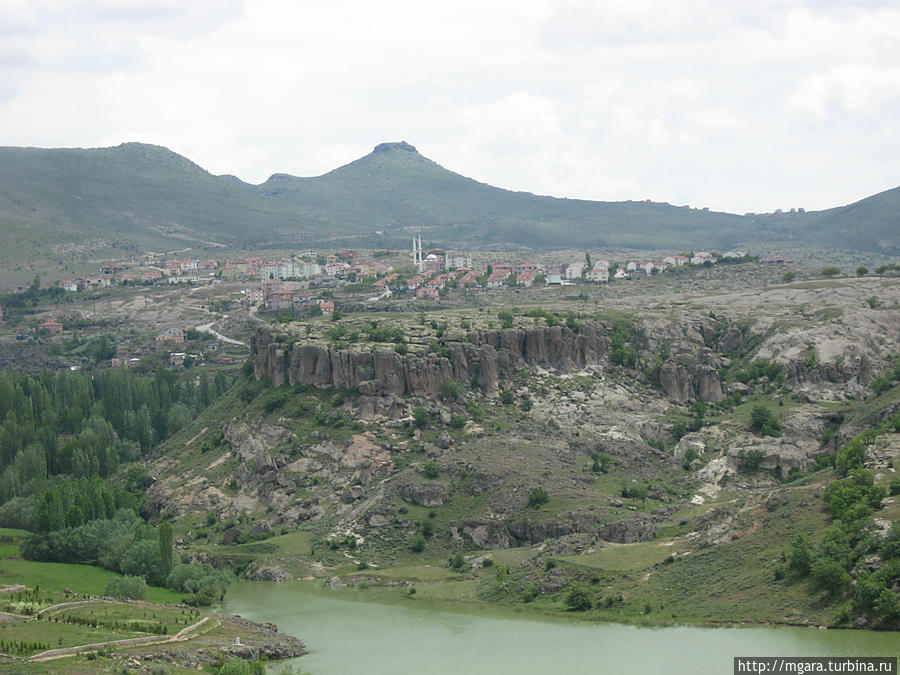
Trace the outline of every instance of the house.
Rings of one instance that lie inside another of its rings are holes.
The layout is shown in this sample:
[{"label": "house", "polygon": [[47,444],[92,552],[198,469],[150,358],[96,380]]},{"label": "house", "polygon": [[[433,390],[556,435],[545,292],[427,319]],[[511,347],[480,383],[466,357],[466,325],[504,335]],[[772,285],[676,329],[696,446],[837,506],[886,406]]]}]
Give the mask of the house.
[{"label": "house", "polygon": [[574,280],[582,278],[586,264],[582,262],[574,262],[566,266],[565,271],[565,276],[566,280]]},{"label": "house", "polygon": [[687,264],[690,260],[687,256],[679,255],[672,255],[664,258],[663,262],[670,264],[668,265],[681,266]]},{"label": "house", "polygon": [[293,307],[293,302],[294,296],[293,291],[287,290],[276,290],[269,294],[269,295],[266,299],[266,307],[269,309],[279,310],[284,309],[289,309]]},{"label": "house", "polygon": [[615,273],[613,277],[615,279],[620,280],[628,278],[628,274],[627,273],[624,269],[620,268],[615,272]]},{"label": "house", "polygon": [[696,253],[690,260],[691,264],[696,265],[702,265],[708,263],[715,263],[715,258],[711,252],[706,251],[702,251]]},{"label": "house", "polygon": [[116,356],[111,358],[110,363],[110,367],[116,368],[120,367],[124,367],[127,361],[125,357]]},{"label": "house", "polygon": [[602,266],[600,262],[597,262],[587,274],[587,280],[599,283],[608,283],[609,279],[609,273],[608,266]]},{"label": "house", "polygon": [[265,289],[260,286],[252,286],[244,289],[244,294],[246,299],[250,305],[258,305],[264,302],[265,298]]},{"label": "house", "polygon": [[562,275],[559,273],[550,273],[547,277],[547,285],[562,285]]},{"label": "house", "polygon": [[440,297],[439,290],[434,287],[423,287],[416,289],[416,299],[436,299]]},{"label": "house", "polygon": [[158,342],[169,343],[182,343],[186,341],[186,331],[180,327],[173,327],[165,330],[154,339]]},{"label": "house", "polygon": [[61,288],[66,291],[71,292],[78,292],[78,285],[77,281],[73,280],[66,280],[58,282],[58,283]]},{"label": "house", "polygon": [[335,310],[335,306],[333,301],[327,300],[319,300],[318,305],[323,315],[329,315],[333,314]]},{"label": "house", "polygon": [[84,277],[82,281],[85,287],[93,288],[106,287],[110,287],[112,281],[109,277],[100,275],[90,275]]},{"label": "house", "polygon": [[723,258],[732,259],[736,259],[743,258],[747,256],[747,252],[742,250],[730,250],[721,255]]},{"label": "house", "polygon": [[478,287],[478,273],[474,271],[469,271],[458,280],[459,287],[463,288],[474,287]]},{"label": "house", "polygon": [[527,287],[531,287],[537,274],[536,268],[534,269],[525,269],[517,273],[516,282],[519,285]]},{"label": "house", "polygon": [[174,353],[169,353],[169,365],[173,367],[183,365],[184,361],[186,357],[186,354],[182,352],[178,352]]},{"label": "house", "polygon": [[61,323],[51,320],[49,320],[39,324],[38,328],[44,330],[50,334],[53,335],[60,333],[63,329],[63,325]]}]

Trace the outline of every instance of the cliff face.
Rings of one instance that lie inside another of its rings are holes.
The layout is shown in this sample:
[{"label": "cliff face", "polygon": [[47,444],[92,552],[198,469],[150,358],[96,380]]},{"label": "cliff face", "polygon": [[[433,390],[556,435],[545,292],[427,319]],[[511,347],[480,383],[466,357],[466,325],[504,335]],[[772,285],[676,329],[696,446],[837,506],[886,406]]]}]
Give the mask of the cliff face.
[{"label": "cliff face", "polygon": [[[399,354],[387,347],[375,347],[372,351],[337,350],[321,343],[291,342],[286,335],[261,328],[253,338],[252,349],[256,378],[268,376],[274,386],[299,384],[346,389],[357,388],[366,396],[401,396],[407,394],[437,398],[443,384],[451,380],[477,383],[488,396],[497,396],[500,382],[523,366],[536,366],[562,373],[572,372],[591,365],[607,365],[612,327],[602,323],[584,323],[575,331],[563,325],[470,332],[463,341],[444,341],[445,355]],[[676,403],[696,399],[707,401],[720,401],[725,395],[716,368],[720,363],[716,345],[711,348],[701,333],[688,326],[668,326],[666,336],[655,338],[644,327],[640,345],[647,355],[655,354],[661,343],[670,344],[669,333],[679,347],[660,367],[659,382],[665,394]]]},{"label": "cliff face", "polygon": [[477,332],[470,333],[464,342],[445,342],[446,356],[401,354],[387,348],[377,348],[368,352],[333,349],[323,344],[289,343],[285,336],[261,328],[253,338],[252,347],[256,378],[268,375],[274,386],[301,383],[318,387],[357,388],[365,395],[415,395],[433,397],[438,396],[442,384],[453,379],[467,382],[475,380],[489,397],[497,394],[500,379],[507,376],[523,364],[539,366],[565,372],[600,363],[607,351],[608,340],[604,326],[590,324],[582,327],[577,333],[564,326]]}]

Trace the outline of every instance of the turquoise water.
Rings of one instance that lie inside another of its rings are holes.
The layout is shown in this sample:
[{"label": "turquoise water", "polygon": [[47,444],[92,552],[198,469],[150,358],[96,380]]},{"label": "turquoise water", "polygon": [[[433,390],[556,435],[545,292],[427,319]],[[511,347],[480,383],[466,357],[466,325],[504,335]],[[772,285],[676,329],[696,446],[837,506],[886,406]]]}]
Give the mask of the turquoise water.
[{"label": "turquoise water", "polygon": [[331,590],[305,583],[278,584],[240,583],[228,590],[224,610],[250,619],[277,623],[280,630],[299,636],[312,653],[290,663],[315,675],[400,675],[408,673],[514,675],[580,673],[695,675],[731,674],[734,656],[896,656],[900,651],[900,634],[779,627],[739,628],[702,628],[688,627],[644,628],[615,624],[538,620],[509,610],[480,606],[448,609],[445,605],[404,598],[390,603],[370,601],[371,591]]}]

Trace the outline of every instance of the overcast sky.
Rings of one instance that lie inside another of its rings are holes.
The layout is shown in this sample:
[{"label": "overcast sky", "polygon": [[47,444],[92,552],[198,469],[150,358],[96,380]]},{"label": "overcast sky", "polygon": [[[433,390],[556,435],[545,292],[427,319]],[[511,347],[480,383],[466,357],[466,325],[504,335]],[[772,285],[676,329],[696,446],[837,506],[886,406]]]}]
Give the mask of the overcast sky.
[{"label": "overcast sky", "polygon": [[137,140],[168,146],[214,173],[230,173],[259,184],[274,172],[316,176],[365,155],[379,142],[405,140],[446,168],[497,186],[543,194],[603,200],[648,199],[742,213],[796,207],[818,209],[841,205],[900,184],[900,0],[148,0],[0,0],[0,144],[48,147],[95,147]]}]

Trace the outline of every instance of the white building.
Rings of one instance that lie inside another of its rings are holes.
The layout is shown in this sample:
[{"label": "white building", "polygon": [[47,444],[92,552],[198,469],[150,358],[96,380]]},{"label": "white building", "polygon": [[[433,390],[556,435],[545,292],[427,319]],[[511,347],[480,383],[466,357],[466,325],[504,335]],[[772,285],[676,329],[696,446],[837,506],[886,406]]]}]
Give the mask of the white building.
[{"label": "white building", "polygon": [[565,270],[565,278],[568,280],[580,279],[582,277],[586,264],[582,262],[575,262],[568,265]]},{"label": "white building", "polygon": [[608,283],[609,279],[609,274],[608,265],[603,267],[599,261],[587,274],[587,280],[599,283]]},{"label": "white building", "polygon": [[261,280],[283,280],[287,278],[292,278],[300,276],[300,266],[289,260],[272,263],[268,263],[261,268],[260,274]]},{"label": "white building", "polygon": [[447,253],[445,257],[445,270],[464,268],[472,268],[472,257],[471,253],[461,253],[455,254]]}]

